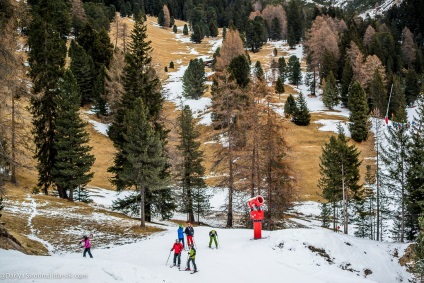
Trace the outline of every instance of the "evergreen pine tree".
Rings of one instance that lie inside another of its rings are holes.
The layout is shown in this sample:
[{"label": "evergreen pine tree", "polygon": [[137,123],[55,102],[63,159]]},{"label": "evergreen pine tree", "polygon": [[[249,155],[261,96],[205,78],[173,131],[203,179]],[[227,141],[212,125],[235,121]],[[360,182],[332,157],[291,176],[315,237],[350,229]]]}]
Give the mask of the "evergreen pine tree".
[{"label": "evergreen pine tree", "polygon": [[93,175],[90,170],[94,162],[94,156],[89,153],[91,149],[87,144],[89,140],[89,136],[84,128],[87,123],[83,122],[79,116],[80,98],[76,81],[71,72],[66,71],[63,78],[58,85],[59,93],[54,99],[57,106],[57,113],[55,119],[55,140],[53,146],[57,153],[51,171],[52,179],[58,190],[66,195],[69,191],[69,201],[74,201],[74,190],[78,190],[77,200],[86,202],[88,200],[84,190],[85,185],[90,181]]},{"label": "evergreen pine tree", "polygon": [[176,33],[177,33],[178,29],[177,31],[177,26],[175,25],[173,25],[173,32]]},{"label": "evergreen pine tree", "polygon": [[358,183],[360,178],[359,171],[359,167],[361,163],[358,158],[359,157],[359,153],[354,145],[348,146],[347,141],[342,129],[340,127],[338,137],[330,136],[330,141],[323,146],[322,151],[322,155],[320,158],[320,173],[319,188],[322,189],[322,196],[332,204],[333,216],[333,230],[336,231],[336,211],[339,201],[343,201],[344,205],[344,233],[348,233],[348,221],[347,206],[352,200],[356,202],[360,201],[362,199],[361,192],[361,187]]},{"label": "evergreen pine tree", "polygon": [[296,111],[292,114],[293,116],[292,121],[297,125],[305,126],[309,125],[311,118],[311,116],[307,107],[307,103],[305,98],[303,94],[301,93],[300,93],[296,101]]},{"label": "evergreen pine tree", "polygon": [[322,203],[321,204],[321,208],[320,206],[321,214],[320,212],[321,222],[322,222],[321,227],[328,228],[330,227],[331,215],[331,209],[328,205],[328,203],[324,202]]},{"label": "evergreen pine tree", "polygon": [[[33,95],[30,108],[34,128],[35,158],[37,159],[38,185],[46,195],[48,193],[48,189],[52,182],[51,170],[57,153],[53,147],[55,131],[54,117],[56,116],[56,106],[53,99],[58,93],[57,86],[58,79],[62,76],[65,63],[66,51],[66,39],[63,37],[69,33],[69,26],[68,7],[64,0],[41,0],[32,10],[32,21],[29,30],[29,35],[28,39],[29,51],[30,75],[33,85]],[[64,194],[59,197],[66,197]]]},{"label": "evergreen pine tree", "polygon": [[339,101],[338,88],[337,90],[336,80],[334,76],[332,71],[330,71],[330,73],[325,82],[325,85],[323,93],[323,99],[322,97],[323,104],[331,110],[333,109],[333,107],[337,105]]},{"label": "evergreen pine tree", "polygon": [[387,103],[387,95],[382,78],[379,72],[376,70],[373,75],[373,77],[370,83],[369,88],[369,92],[368,94],[370,98],[370,109],[378,109],[380,113],[386,113]]},{"label": "evergreen pine tree", "polygon": [[208,211],[209,201],[208,197],[204,190],[206,186],[204,179],[205,168],[202,164],[203,160],[203,153],[200,149],[200,143],[198,140],[200,134],[195,127],[195,122],[190,107],[186,105],[182,111],[179,120],[179,134],[180,142],[177,147],[182,157],[182,163],[177,167],[180,169],[179,175],[182,192],[182,212],[187,213],[188,217],[187,221],[192,222],[196,221],[194,217],[195,213],[199,214],[203,214]]},{"label": "evergreen pine tree", "polygon": [[416,244],[414,246],[414,258],[415,264],[413,270],[414,273],[416,273],[420,280],[421,282],[424,277],[424,225],[424,217],[420,215],[419,219],[419,223],[420,231],[416,240]]},{"label": "evergreen pine tree", "polygon": [[231,60],[228,69],[231,73],[231,77],[235,79],[240,87],[245,87],[247,86],[249,82],[250,70],[250,66],[247,59],[245,55],[239,55]]},{"label": "evergreen pine tree", "polygon": [[98,116],[105,116],[108,114],[107,103],[107,94],[105,88],[105,81],[107,78],[106,70],[105,66],[102,66],[96,79],[94,83],[93,94],[94,100],[95,98],[95,105],[94,107],[96,112]]},{"label": "evergreen pine tree", "polygon": [[415,70],[411,67],[408,71],[406,76],[405,83],[405,93],[406,97],[407,105],[413,105],[415,101],[416,101],[421,90],[421,84],[418,78],[418,76]]},{"label": "evergreen pine tree", "polygon": [[162,144],[159,133],[153,128],[149,120],[149,110],[144,104],[142,98],[138,97],[134,103],[134,108],[126,112],[124,119],[124,123],[126,132],[123,134],[125,142],[124,145],[124,150],[127,155],[128,161],[125,165],[121,176],[127,182],[135,186],[139,192],[141,227],[145,227],[145,214],[146,194],[150,191],[163,188],[166,180],[161,177],[162,172],[166,165],[166,160],[163,155]]},{"label": "evergreen pine tree", "polygon": [[281,26],[279,21],[277,17],[273,18],[271,22],[270,33],[270,38],[273,40],[280,40],[282,39],[281,30]]},{"label": "evergreen pine tree", "polygon": [[297,55],[292,55],[289,59],[287,66],[287,74],[290,84],[293,84],[297,86],[301,82],[302,76],[301,72],[301,68],[299,60],[296,56]]},{"label": "evergreen pine tree", "polygon": [[349,119],[350,122],[349,127],[352,139],[358,142],[367,140],[368,136],[368,111],[369,111],[366,99],[366,94],[362,87],[359,83],[354,81],[351,86],[349,92],[349,108],[351,112]]},{"label": "evergreen pine tree", "polygon": [[291,93],[288,97],[284,106],[284,113],[286,118],[287,118],[296,113],[297,109],[296,102]]},{"label": "evergreen pine tree", "polygon": [[282,81],[282,83],[285,83],[286,73],[286,62],[284,57],[280,57],[278,60],[278,66],[279,76],[281,77]]},{"label": "evergreen pine tree", "polygon": [[226,28],[224,25],[223,29],[222,34],[223,39],[225,39],[226,35]]},{"label": "evergreen pine tree", "polygon": [[341,82],[340,98],[343,105],[343,106],[347,107],[348,106],[348,102],[349,96],[348,98],[349,92],[349,88],[351,84],[353,77],[353,69],[350,60],[345,60],[345,64],[344,64]]},{"label": "evergreen pine tree", "polygon": [[82,105],[85,105],[93,101],[94,101],[93,96],[93,91],[92,87],[94,82],[93,74],[94,76],[94,70],[93,72],[94,67],[93,62],[90,56],[88,56],[84,49],[80,45],[76,45],[72,52],[70,68],[77,81],[80,93],[81,93],[81,101]]},{"label": "evergreen pine tree", "polygon": [[183,34],[186,35],[188,35],[188,28],[187,24],[184,24],[183,30]]},{"label": "evergreen pine tree", "polygon": [[161,11],[159,13],[158,18],[158,22],[159,26],[163,28],[165,24],[165,17],[163,9],[161,9]]},{"label": "evergreen pine tree", "polygon": [[183,95],[187,98],[194,99],[198,99],[202,96],[205,89],[205,67],[202,59],[196,59],[198,58],[190,60],[188,67],[185,72],[183,76]]},{"label": "evergreen pine tree", "polygon": [[293,49],[297,43],[296,41],[295,34],[293,29],[294,28],[290,26],[289,28],[288,26],[288,35],[287,42],[290,48]]},{"label": "evergreen pine tree", "polygon": [[254,68],[254,74],[257,80],[258,79],[260,81],[264,81],[265,79],[265,75],[261,65],[260,61],[257,61]]},{"label": "evergreen pine tree", "polygon": [[283,94],[285,91],[284,85],[282,81],[281,77],[278,77],[275,88],[275,90],[279,95],[279,99],[282,92]]},{"label": "evergreen pine tree", "polygon": [[[146,26],[144,22],[144,18],[141,17],[136,20],[131,36],[132,40],[130,44],[129,51],[126,55],[124,71],[124,93],[118,105],[114,119],[109,129],[108,134],[117,150],[114,159],[114,164],[107,170],[113,174],[112,181],[118,191],[129,188],[135,185],[126,176],[126,170],[131,167],[128,152],[125,148],[127,142],[124,138],[124,135],[127,131],[127,126],[124,122],[124,118],[128,111],[132,111],[135,106],[134,102],[137,98],[141,98],[148,111],[148,118],[155,131],[155,135],[157,135],[161,144],[162,151],[163,156],[166,156],[165,146],[167,132],[160,121],[160,115],[163,105],[163,97],[161,93],[161,88],[160,81],[152,64],[150,41],[147,40]],[[164,217],[169,216],[169,211],[173,206],[173,201],[167,187],[163,186],[160,190],[152,190],[148,187],[145,188],[145,208],[144,212],[145,220],[150,221],[152,215],[159,213]],[[125,212],[130,211],[139,211],[140,193],[127,199],[121,200],[114,205],[114,208]],[[167,170],[168,166],[163,166],[160,176],[163,180],[167,179],[169,174]],[[171,197],[168,199],[163,199],[166,197]]]},{"label": "evergreen pine tree", "polygon": [[172,60],[169,65],[169,69],[170,68],[174,69],[174,63]]},{"label": "evergreen pine tree", "polygon": [[412,130],[409,142],[407,146],[408,152],[407,162],[409,166],[406,175],[406,194],[407,192],[406,207],[406,235],[408,240],[413,240],[419,231],[418,217],[422,214],[422,204],[424,201],[424,174],[423,176],[424,168],[424,103],[422,97],[419,102],[418,110],[412,126]]},{"label": "evergreen pine tree", "polygon": [[380,153],[381,159],[385,165],[385,169],[383,173],[386,181],[386,185],[395,201],[396,211],[400,218],[399,220],[400,226],[395,233],[399,233],[399,241],[404,242],[405,220],[406,190],[406,173],[408,170],[407,156],[408,158],[407,147],[409,139],[406,110],[405,96],[400,98],[399,104],[400,108],[393,120],[393,125],[384,132],[385,134],[386,146],[382,147]]},{"label": "evergreen pine tree", "polygon": [[210,36],[213,37],[217,37],[218,35],[218,26],[216,20],[211,19],[209,23],[209,28]]},{"label": "evergreen pine tree", "polygon": [[296,0],[290,0],[288,4],[287,11],[287,23],[289,42],[289,46],[292,48],[296,44],[300,42],[302,38],[303,32],[303,19],[302,12],[300,6],[300,1]]},{"label": "evergreen pine tree", "polygon": [[204,37],[204,34],[202,30],[200,25],[195,25],[193,29],[193,32],[191,36],[191,41],[195,43],[201,43]]}]

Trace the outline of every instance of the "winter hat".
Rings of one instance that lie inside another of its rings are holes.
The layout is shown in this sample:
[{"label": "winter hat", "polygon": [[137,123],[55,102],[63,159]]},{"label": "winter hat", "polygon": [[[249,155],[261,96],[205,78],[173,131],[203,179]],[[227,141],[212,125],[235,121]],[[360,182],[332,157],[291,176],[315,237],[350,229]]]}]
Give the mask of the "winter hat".
[{"label": "winter hat", "polygon": [[179,227],[183,227],[183,225],[181,224],[179,224]]},{"label": "winter hat", "polygon": [[176,239],[175,242],[178,243],[179,243],[179,239]]}]

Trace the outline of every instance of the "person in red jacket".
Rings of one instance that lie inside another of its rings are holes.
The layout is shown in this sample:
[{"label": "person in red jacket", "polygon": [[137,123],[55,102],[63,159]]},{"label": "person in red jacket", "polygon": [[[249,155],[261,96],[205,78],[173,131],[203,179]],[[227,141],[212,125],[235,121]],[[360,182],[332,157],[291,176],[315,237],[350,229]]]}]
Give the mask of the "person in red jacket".
[{"label": "person in red jacket", "polygon": [[172,251],[174,250],[173,266],[176,266],[177,258],[178,260],[178,268],[180,268],[181,260],[181,253],[184,248],[182,244],[179,240],[180,239],[176,239],[176,240],[171,250]]}]

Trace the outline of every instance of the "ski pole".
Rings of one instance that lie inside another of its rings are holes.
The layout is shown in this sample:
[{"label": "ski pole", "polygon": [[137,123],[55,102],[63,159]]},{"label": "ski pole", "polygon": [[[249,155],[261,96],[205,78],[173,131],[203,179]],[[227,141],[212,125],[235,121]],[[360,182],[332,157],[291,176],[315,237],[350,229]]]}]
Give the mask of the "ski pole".
[{"label": "ski pole", "polygon": [[168,258],[166,262],[166,265],[168,265],[168,263],[170,256],[172,252],[172,249],[169,254]]}]

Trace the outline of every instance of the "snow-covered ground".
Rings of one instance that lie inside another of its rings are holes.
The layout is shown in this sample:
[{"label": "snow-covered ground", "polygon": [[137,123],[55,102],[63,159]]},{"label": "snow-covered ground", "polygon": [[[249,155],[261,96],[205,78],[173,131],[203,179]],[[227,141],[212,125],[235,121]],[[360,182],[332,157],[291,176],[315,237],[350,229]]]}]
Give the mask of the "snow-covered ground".
[{"label": "snow-covered ground", "polygon": [[[162,233],[156,234],[143,241],[137,243],[105,249],[92,248],[93,259],[83,258],[80,253],[65,254],[48,257],[38,257],[25,255],[15,251],[0,250],[0,279],[5,278],[7,282],[133,282],[151,283],[156,282],[213,283],[242,282],[248,283],[265,282],[317,283],[322,282],[330,283],[349,282],[406,282],[411,277],[398,263],[398,258],[394,257],[396,249],[401,256],[407,245],[383,243],[343,235],[320,228],[310,229],[289,229],[271,232],[263,231],[263,236],[268,237],[261,240],[251,240],[253,233],[250,229],[218,229],[219,249],[208,249],[208,234],[210,227],[195,227],[195,241],[197,248],[196,262],[199,273],[191,275],[187,272],[179,272],[177,268],[168,268],[172,263],[172,254],[167,262],[173,244],[177,235],[175,226]],[[52,281],[48,279],[38,279],[42,276],[57,276],[61,275],[73,276],[73,279]],[[17,275],[26,276],[40,276],[30,281],[26,279],[9,278]],[[182,253],[182,267],[186,264],[187,252]],[[81,280],[77,280],[76,276],[82,276]],[[92,242],[95,248],[95,237]]]}]

